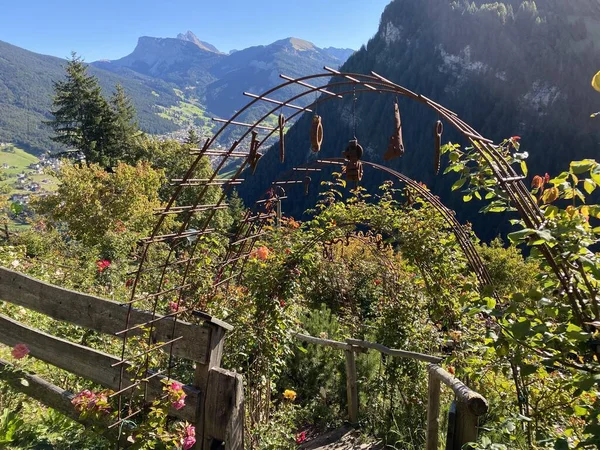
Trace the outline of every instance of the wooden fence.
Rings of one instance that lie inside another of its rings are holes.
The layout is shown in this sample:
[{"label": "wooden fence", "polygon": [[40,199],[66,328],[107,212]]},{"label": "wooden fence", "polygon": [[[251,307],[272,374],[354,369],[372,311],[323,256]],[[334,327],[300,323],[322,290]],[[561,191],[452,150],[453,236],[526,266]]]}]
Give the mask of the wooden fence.
[{"label": "wooden fence", "polygon": [[[182,337],[173,344],[173,355],[197,363],[193,381],[184,387],[186,394],[186,406],[180,410],[170,409],[169,415],[195,424],[197,441],[194,450],[207,450],[223,443],[226,450],[243,450],[243,382],[241,376],[220,368],[225,334],[232,326],[204,314],[198,314],[202,319],[201,325],[177,321],[174,326],[172,316],[153,323],[153,340],[165,342]],[[0,300],[32,310],[55,319],[113,336],[124,328],[128,306],[116,302],[57,287],[16,272],[0,267]],[[117,357],[54,336],[33,328],[0,314],[0,343],[10,346],[23,343],[28,346],[31,356],[76,375],[85,378],[114,391],[118,391],[121,372]],[[82,419],[71,403],[74,394],[54,385],[34,374],[20,374],[10,370],[0,370],[1,378],[15,389],[85,425],[90,424]],[[149,322],[154,317],[148,312],[133,309],[130,318],[130,326]],[[161,376],[150,378],[147,384],[149,399],[162,395]],[[0,369],[11,368],[11,363],[0,359]],[[124,380],[124,388],[134,380]]]},{"label": "wooden fence", "polygon": [[389,348],[380,344],[354,339],[348,339],[344,342],[318,338],[308,335],[298,333],[294,337],[301,341],[317,345],[333,347],[344,351],[346,360],[346,386],[349,422],[356,425],[358,421],[359,400],[356,361],[356,353],[371,349],[390,356],[412,359],[428,363],[428,390],[427,413],[426,450],[437,450],[439,443],[440,389],[442,384],[451,388],[455,395],[455,400],[451,408],[448,424],[446,450],[460,450],[467,442],[473,442],[477,439],[478,423],[480,417],[487,413],[488,407],[486,399],[479,394],[473,391],[438,365],[442,358],[424,354]]}]

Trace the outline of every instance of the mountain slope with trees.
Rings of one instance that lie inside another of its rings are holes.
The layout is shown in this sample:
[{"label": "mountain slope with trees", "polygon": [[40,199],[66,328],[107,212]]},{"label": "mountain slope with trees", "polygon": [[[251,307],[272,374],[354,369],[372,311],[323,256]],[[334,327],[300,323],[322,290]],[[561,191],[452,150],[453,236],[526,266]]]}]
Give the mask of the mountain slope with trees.
[{"label": "mountain slope with trees", "polygon": [[[442,0],[395,0],[385,8],[377,34],[341,68],[348,72],[367,73],[374,71],[451,109],[485,136],[499,142],[511,136],[520,136],[523,150],[529,152],[530,172],[555,175],[570,160],[597,155],[600,137],[600,125],[589,116],[598,109],[599,98],[588,85],[597,68],[594,62],[600,60],[597,36],[600,31],[600,7],[594,1],[562,2],[552,0],[496,2],[492,3]],[[473,220],[480,205],[464,208],[460,196],[448,194],[452,177],[435,177],[433,171],[433,125],[438,118],[425,107],[409,100],[400,99],[406,155],[390,163],[393,168],[427,184],[451,206],[459,209],[462,221]],[[357,137],[365,149],[365,159],[380,162],[393,129],[393,98],[386,95],[360,94],[357,103]],[[276,149],[263,157],[255,175],[241,190],[248,201],[265,192],[269,181],[285,170],[315,158],[310,151],[309,136],[310,118],[307,114],[287,133],[285,166],[279,163]],[[325,128],[322,156],[340,156],[352,135],[352,101],[348,98],[340,102],[328,102],[318,108]],[[367,171],[363,183],[367,187],[377,186],[384,177]],[[500,231],[496,222],[484,224],[482,236],[489,239]],[[315,201],[315,195],[295,203],[293,213],[297,215]],[[460,141],[459,136],[447,127],[442,141]]]},{"label": "mountain slope with trees", "polygon": [[[206,119],[203,113],[207,110],[215,115],[229,116],[246,101],[239,95],[243,90],[264,91],[278,81],[276,72],[283,71],[296,76],[316,71],[326,64],[340,66],[351,52],[347,49],[319,49],[307,42],[292,38],[269,45],[256,47],[225,55],[211,44],[201,41],[191,31],[174,38],[141,37],[135,50],[129,55],[115,61],[98,61],[91,64],[90,73],[98,78],[104,94],[110,95],[117,84],[122,85],[138,112],[141,130],[153,134],[164,134],[178,130],[184,125],[176,118],[185,114],[184,121],[205,124]],[[42,123],[48,119],[53,83],[63,78],[66,61],[60,58],[37,54],[0,41],[0,142],[12,142],[32,151],[59,150],[60,146],[50,140],[51,130]],[[295,50],[294,45],[302,47],[303,51]]]},{"label": "mountain slope with trees", "polygon": [[[32,151],[57,150],[61,148],[58,144],[52,144],[50,137],[52,130],[42,123],[50,118],[48,114],[53,94],[53,82],[64,79],[64,67],[68,61],[63,59],[34,53],[0,41],[0,117],[0,142],[12,142]],[[90,67],[90,73],[97,76],[104,93],[109,94],[114,91],[115,85],[120,84],[131,98],[139,114],[139,123],[144,130],[150,133],[163,133],[176,129],[175,125],[155,114],[155,105],[170,106],[177,103],[179,99],[165,82],[133,73],[123,76]]]}]

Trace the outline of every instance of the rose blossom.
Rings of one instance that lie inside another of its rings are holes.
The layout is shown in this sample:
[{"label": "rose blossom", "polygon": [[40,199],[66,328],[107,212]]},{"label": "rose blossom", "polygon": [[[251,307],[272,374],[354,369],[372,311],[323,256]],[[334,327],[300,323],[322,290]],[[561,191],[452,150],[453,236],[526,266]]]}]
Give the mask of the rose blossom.
[{"label": "rose blossom", "polygon": [[30,351],[26,344],[22,344],[24,343],[20,343],[16,345],[15,346],[11,352],[11,355],[16,359],[21,359],[28,355]]}]

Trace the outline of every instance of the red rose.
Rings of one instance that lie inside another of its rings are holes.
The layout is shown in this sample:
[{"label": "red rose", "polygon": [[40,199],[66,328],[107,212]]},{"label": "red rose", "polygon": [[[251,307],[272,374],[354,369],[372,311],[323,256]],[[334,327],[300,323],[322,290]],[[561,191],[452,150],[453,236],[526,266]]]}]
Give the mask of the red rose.
[{"label": "red rose", "polygon": [[297,444],[301,444],[306,441],[306,433],[307,432],[303,431],[299,433],[298,433],[295,438]]}]

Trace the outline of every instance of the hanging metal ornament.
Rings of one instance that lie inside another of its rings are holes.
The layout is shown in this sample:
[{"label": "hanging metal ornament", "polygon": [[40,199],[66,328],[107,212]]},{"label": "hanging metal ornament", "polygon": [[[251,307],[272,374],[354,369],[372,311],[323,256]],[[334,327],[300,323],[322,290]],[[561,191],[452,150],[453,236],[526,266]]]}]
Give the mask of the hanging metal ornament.
[{"label": "hanging metal ornament", "polygon": [[361,181],[363,176],[363,168],[362,163],[360,160],[362,157],[364,152],[362,146],[359,144],[357,139],[351,139],[346,149],[343,153],[344,157],[349,161],[346,164],[345,169],[346,177],[348,181]]},{"label": "hanging metal ornament", "polygon": [[312,180],[311,177],[307,176],[306,176],[303,181],[305,194],[306,196],[309,194],[309,190],[310,184]]},{"label": "hanging metal ornament", "polygon": [[441,144],[443,129],[443,124],[439,119],[434,126],[435,149],[434,158],[434,167],[435,175],[438,175],[440,170],[441,164]]},{"label": "hanging metal ornament", "polygon": [[258,162],[263,155],[257,152],[260,144],[257,138],[258,134],[256,131],[252,131],[252,139],[250,145],[250,151],[248,157],[248,161],[252,170],[252,174],[254,174],[257,166]]},{"label": "hanging metal ornament", "polygon": [[281,113],[278,120],[279,124],[279,138],[280,158],[280,162],[284,164],[285,158],[285,145],[284,132],[284,128],[286,121],[285,116]]},{"label": "hanging metal ornament", "polygon": [[384,161],[387,161],[403,156],[405,151],[403,141],[402,130],[402,126],[400,112],[399,107],[397,99],[394,104],[394,114],[395,126],[394,131],[390,138],[388,148],[386,152],[383,157]]},{"label": "hanging metal ornament", "polygon": [[323,131],[322,118],[318,115],[314,115],[312,120],[311,133],[311,147],[312,151],[316,153],[320,151],[323,140]]}]

